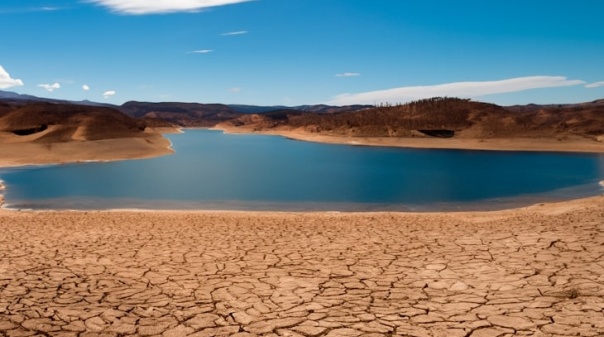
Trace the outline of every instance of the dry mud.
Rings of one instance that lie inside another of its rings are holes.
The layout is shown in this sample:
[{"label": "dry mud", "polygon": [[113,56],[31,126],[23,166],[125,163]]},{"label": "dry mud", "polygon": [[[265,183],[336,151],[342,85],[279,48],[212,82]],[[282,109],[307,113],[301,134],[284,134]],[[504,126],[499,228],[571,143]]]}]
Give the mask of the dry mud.
[{"label": "dry mud", "polygon": [[581,200],[499,212],[423,214],[403,213],[280,213],[212,212],[0,212],[0,336],[280,336],[604,336],[604,196]]}]

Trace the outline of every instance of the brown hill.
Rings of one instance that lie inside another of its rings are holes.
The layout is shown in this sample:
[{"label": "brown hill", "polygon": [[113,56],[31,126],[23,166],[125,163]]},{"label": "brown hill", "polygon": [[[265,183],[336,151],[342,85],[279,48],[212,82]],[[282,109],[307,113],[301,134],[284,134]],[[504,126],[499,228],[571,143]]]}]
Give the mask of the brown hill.
[{"label": "brown hill", "polygon": [[[132,118],[112,108],[85,105],[21,102],[0,102],[0,166],[59,163],[87,161],[105,161],[153,157],[172,153],[170,141],[164,137],[146,121]],[[153,121],[154,124],[167,125],[165,121]]]},{"label": "brown hill", "polygon": [[395,106],[381,106],[360,111],[328,114],[304,113],[288,110],[239,117],[221,124],[219,127],[249,129],[255,131],[286,130],[299,130],[326,135],[360,137],[424,137],[428,136],[446,138],[552,138],[581,137],[596,138],[604,134],[604,102],[593,102],[588,104],[574,105],[503,107],[497,105],[454,98],[432,98]]},{"label": "brown hill", "polygon": [[115,109],[100,107],[95,107],[64,104],[34,103],[21,106],[13,106],[12,109],[0,106],[0,132],[9,133],[19,136],[30,136],[33,141],[46,143],[65,142],[73,140],[93,140],[134,137],[145,137],[145,123],[125,115]]}]

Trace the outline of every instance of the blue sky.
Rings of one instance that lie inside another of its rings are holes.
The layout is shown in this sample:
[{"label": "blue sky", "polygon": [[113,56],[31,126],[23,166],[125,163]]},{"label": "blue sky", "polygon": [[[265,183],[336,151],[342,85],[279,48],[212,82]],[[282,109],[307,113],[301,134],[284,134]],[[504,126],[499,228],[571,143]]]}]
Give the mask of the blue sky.
[{"label": "blue sky", "polygon": [[129,100],[238,103],[263,105],[338,104],[400,102],[431,96],[458,96],[505,105],[533,103],[574,103],[604,98],[604,26],[601,22],[604,1],[588,0],[563,1],[471,0],[460,1],[440,0],[74,0],[3,0],[0,4],[0,22],[4,29],[0,43],[0,89],[46,97],[75,100],[89,100],[119,104]]}]

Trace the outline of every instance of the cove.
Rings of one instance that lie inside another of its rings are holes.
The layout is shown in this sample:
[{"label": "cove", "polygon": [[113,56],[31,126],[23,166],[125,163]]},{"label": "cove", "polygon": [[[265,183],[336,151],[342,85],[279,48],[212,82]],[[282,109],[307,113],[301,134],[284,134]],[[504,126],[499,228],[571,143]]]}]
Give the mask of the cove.
[{"label": "cove", "polygon": [[604,179],[604,155],[579,153],[517,152],[412,149],[324,144],[296,141],[277,136],[255,135],[231,135],[209,130],[187,130],[184,134],[168,135],[176,151],[174,155],[151,159],[101,163],[88,163],[4,169],[0,169],[0,178],[6,186],[5,197],[6,207],[18,209],[195,209],[214,210],[359,211],[406,210],[421,211],[499,209],[537,203],[598,195],[603,191],[598,182]]}]

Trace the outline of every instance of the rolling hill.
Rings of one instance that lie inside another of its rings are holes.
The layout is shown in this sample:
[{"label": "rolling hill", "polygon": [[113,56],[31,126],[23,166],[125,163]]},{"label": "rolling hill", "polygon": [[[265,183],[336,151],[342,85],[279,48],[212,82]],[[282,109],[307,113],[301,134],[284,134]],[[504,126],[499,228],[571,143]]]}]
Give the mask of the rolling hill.
[{"label": "rolling hill", "polygon": [[60,163],[88,161],[105,161],[153,157],[172,153],[170,141],[162,136],[154,127],[171,125],[161,120],[134,119],[115,109],[104,107],[64,103],[32,102],[16,102],[9,100],[0,100],[0,166]]},{"label": "rolling hill", "polygon": [[0,104],[0,132],[9,133],[19,136],[28,136],[37,135],[33,141],[47,143],[64,142],[75,140],[87,141],[116,138],[141,137],[145,136],[145,123],[125,115],[115,109],[67,104],[33,103],[22,106],[18,106],[13,109],[8,109],[6,103],[3,110]]}]

